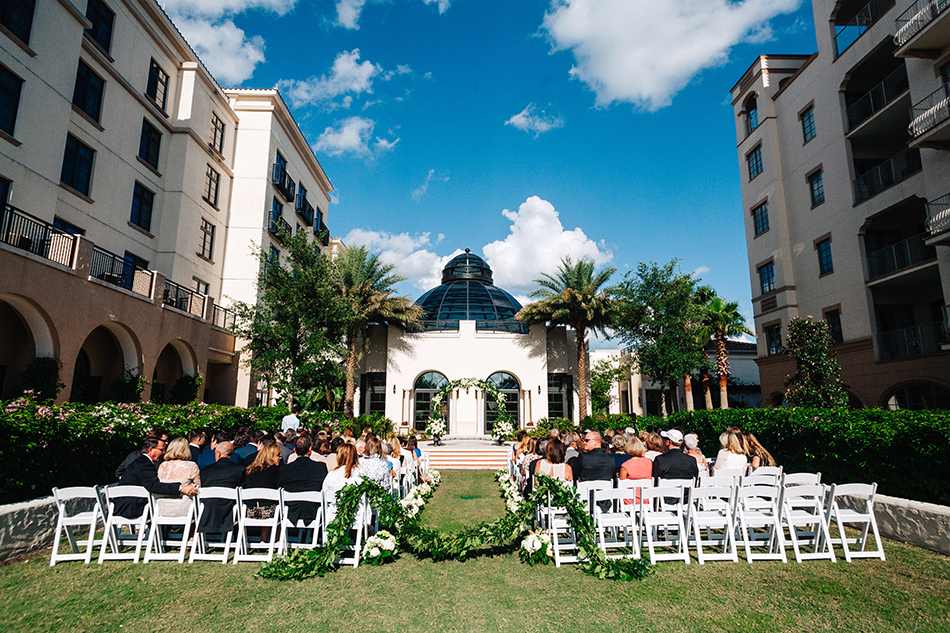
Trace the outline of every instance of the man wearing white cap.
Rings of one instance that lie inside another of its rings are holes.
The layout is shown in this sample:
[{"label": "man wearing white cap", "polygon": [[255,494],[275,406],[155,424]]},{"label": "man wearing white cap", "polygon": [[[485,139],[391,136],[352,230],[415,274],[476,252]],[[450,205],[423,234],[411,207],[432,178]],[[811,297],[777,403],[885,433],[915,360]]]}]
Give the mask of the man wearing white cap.
[{"label": "man wearing white cap", "polygon": [[684,438],[682,432],[676,429],[671,429],[660,434],[665,440],[668,451],[654,458],[652,473],[653,477],[657,477],[665,479],[691,479],[698,477],[698,466],[695,459],[681,450]]}]

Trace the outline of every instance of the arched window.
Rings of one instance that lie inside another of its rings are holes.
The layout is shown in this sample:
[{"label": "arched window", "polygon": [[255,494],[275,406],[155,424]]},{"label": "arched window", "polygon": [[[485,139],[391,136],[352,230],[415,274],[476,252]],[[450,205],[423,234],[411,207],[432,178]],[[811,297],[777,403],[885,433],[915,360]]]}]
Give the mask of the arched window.
[{"label": "arched window", "polygon": [[[442,373],[431,371],[422,374],[417,379],[414,385],[414,428],[417,430],[425,430],[426,426],[431,414],[431,401],[434,395],[448,383],[447,379]],[[448,404],[444,401],[443,406]]]},{"label": "arched window", "polygon": [[894,391],[887,400],[886,407],[893,410],[904,409],[918,410],[931,409],[943,409],[950,408],[950,391],[938,385],[923,383],[917,383],[902,387]]},{"label": "arched window", "polygon": [[746,135],[750,134],[759,126],[759,119],[756,96],[752,95],[745,101],[746,127]]},{"label": "arched window", "polygon": [[[500,390],[506,398],[505,409],[516,429],[520,427],[520,385],[516,377],[506,372],[497,372],[488,377],[488,381]],[[497,403],[491,398],[486,396],[485,423],[485,434],[490,434],[492,430],[494,421],[498,418]]]}]

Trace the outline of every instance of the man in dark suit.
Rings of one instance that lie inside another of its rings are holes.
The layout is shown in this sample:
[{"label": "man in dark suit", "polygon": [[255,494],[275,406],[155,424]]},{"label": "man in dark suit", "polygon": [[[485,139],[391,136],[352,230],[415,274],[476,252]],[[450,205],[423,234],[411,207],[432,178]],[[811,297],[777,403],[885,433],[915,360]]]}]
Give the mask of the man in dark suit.
[{"label": "man in dark suit", "polygon": [[682,451],[682,446],[684,438],[683,434],[676,428],[659,433],[665,440],[668,451],[655,457],[653,464],[652,476],[666,479],[693,479],[699,476],[696,459]]},{"label": "man in dark suit", "polygon": [[[297,492],[320,491],[328,472],[325,463],[311,460],[312,444],[309,437],[299,437],[295,443],[295,452],[298,458],[291,463],[280,467],[278,482],[279,487],[289,492]],[[287,507],[287,518],[295,523],[299,520],[306,522],[312,521],[317,516],[317,504],[309,502],[288,502]]]},{"label": "man in dark suit", "polygon": [[612,482],[615,476],[616,466],[613,456],[606,453],[603,448],[601,434],[596,431],[588,431],[585,435],[584,451],[577,460],[581,470],[576,477],[576,481],[598,481],[603,480]]},{"label": "man in dark suit", "polygon": [[[203,488],[217,487],[236,488],[243,483],[245,471],[243,466],[229,460],[234,449],[229,441],[223,441],[217,444],[213,453],[216,461],[200,470],[201,484]],[[224,533],[233,530],[233,515],[234,501],[210,499],[203,503],[204,507],[197,530],[204,533]]]},{"label": "man in dark suit", "polygon": [[[123,477],[126,469],[132,462],[137,460],[143,454],[141,450],[134,450],[129,454],[117,468],[114,474],[116,479],[119,480]],[[161,440],[161,448],[163,449],[167,447],[169,437],[167,431],[159,427],[155,427],[147,434],[147,439],[156,439]],[[157,463],[160,463],[162,457],[160,457]]]},{"label": "man in dark suit", "polygon": [[[137,459],[133,460],[125,469],[119,481],[119,485],[127,485],[142,486],[151,493],[159,495],[177,496],[181,493],[192,495],[198,494],[198,489],[189,484],[167,483],[160,482],[158,478],[158,462],[165,450],[163,440],[151,437],[144,442],[142,450]],[[114,503],[114,507],[116,515],[128,518],[140,517],[147,503],[145,499],[130,497],[116,497]]]},{"label": "man in dark suit", "polygon": [[198,459],[202,453],[202,447],[206,440],[206,434],[204,430],[198,429],[194,429],[189,432],[189,449],[191,453],[191,461],[196,462],[197,464]]},{"label": "man in dark suit", "polygon": [[195,460],[200,470],[216,462],[215,450],[218,445],[225,442],[230,443],[231,435],[224,431],[217,431],[212,437],[209,447]]}]

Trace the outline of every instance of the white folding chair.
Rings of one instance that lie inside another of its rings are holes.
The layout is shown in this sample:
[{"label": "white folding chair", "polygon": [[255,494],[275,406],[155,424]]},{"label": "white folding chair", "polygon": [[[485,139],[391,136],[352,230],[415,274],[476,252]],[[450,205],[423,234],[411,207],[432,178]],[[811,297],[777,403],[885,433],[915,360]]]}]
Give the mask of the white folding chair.
[{"label": "white folding chair", "polygon": [[739,477],[728,475],[716,475],[699,476],[697,483],[697,487],[728,487],[737,486],[739,482]]},{"label": "white folding chair", "polygon": [[717,471],[715,470],[711,471],[711,476],[720,477],[734,477],[738,478],[746,476],[746,468],[740,469],[722,469]]},{"label": "white folding chair", "polygon": [[740,485],[745,487],[752,486],[776,486],[780,485],[780,480],[781,474],[759,474],[758,470],[753,474],[744,476],[740,478]]},{"label": "white folding chair", "polygon": [[[272,562],[275,549],[279,548],[278,535],[278,526],[280,519],[280,491],[276,489],[262,488],[239,488],[237,497],[238,515],[238,531],[233,560],[233,564],[243,561],[261,561]],[[273,516],[266,519],[251,518],[247,516],[251,503],[257,501],[265,501],[276,505]],[[248,528],[261,529],[261,536],[256,538],[249,535]],[[266,549],[266,553],[252,554],[253,549],[261,550]],[[264,532],[268,532],[267,540],[263,536]]]},{"label": "white folding chair", "polygon": [[[641,489],[639,512],[640,534],[646,538],[651,564],[666,560],[682,560],[687,564],[691,563],[687,546],[687,536],[685,531],[683,498],[684,492],[682,486],[659,486]],[[675,552],[656,553],[656,547],[675,547]],[[658,528],[664,528],[666,538],[658,539]],[[669,499],[665,502],[660,501],[665,498]]]},{"label": "white folding chair", "polygon": [[[738,562],[735,534],[735,486],[701,486],[693,490],[689,505],[689,512],[686,525],[687,534],[692,533],[692,538],[697,550],[698,561],[701,566],[708,560],[726,560]],[[722,544],[722,551],[718,553],[705,553],[702,545],[717,545]],[[707,538],[703,539],[702,530],[706,528]],[[721,530],[721,533],[714,533],[713,530]]]},{"label": "white folding chair", "polygon": [[596,480],[592,481],[580,481],[575,483],[575,490],[581,501],[588,513],[593,513],[590,504],[591,496],[594,490],[610,489],[614,488],[613,482],[609,480]]},{"label": "white folding chair", "polygon": [[549,492],[547,503],[543,510],[548,533],[550,538],[555,566],[559,568],[562,563],[575,563],[580,560],[576,553],[577,549],[576,533],[572,527],[568,512],[565,508],[553,505],[551,496]]},{"label": "white folding chair", "polygon": [[768,475],[778,477],[782,475],[783,471],[783,467],[779,466],[772,467],[766,466],[761,466],[757,469],[751,470],[751,464],[750,469],[749,475]]},{"label": "white folding chair", "polygon": [[[105,517],[98,493],[95,487],[72,487],[61,489],[55,487],[51,490],[57,507],[58,515],[50,563],[51,567],[60,562],[80,560],[89,565],[95,546],[95,531],[99,521],[104,521]],[[62,533],[66,534],[72,553],[59,553]],[[76,540],[73,534],[73,528],[88,528],[88,534],[85,540]],[[85,552],[79,548],[84,546]]]},{"label": "white folding chair", "polygon": [[821,483],[821,472],[816,473],[785,473],[782,480],[785,487],[803,485],[817,485]]},{"label": "white folding chair", "polygon": [[[781,517],[782,489],[777,486],[754,485],[756,486],[742,486],[737,489],[736,512],[739,523],[739,530],[742,544],[745,548],[747,560],[750,564],[755,560],[780,560],[787,563]],[[752,547],[768,547],[768,552],[753,552]],[[766,529],[765,535],[756,533],[755,528]]]},{"label": "white folding chair", "polygon": [[[835,545],[841,545],[847,562],[852,562],[852,558],[879,558],[886,561],[874,513],[873,505],[877,484],[855,484],[833,485],[829,494],[829,500],[827,510],[828,525],[834,520],[838,528],[839,538],[829,540]],[[859,505],[864,507],[860,510],[854,510],[847,507],[840,507],[839,498],[844,496],[855,497],[859,498]],[[862,526],[860,538],[847,538],[844,529],[844,524],[857,524]],[[870,551],[866,550],[869,529],[873,532],[876,548]],[[856,551],[849,549],[848,544],[857,544],[860,548]],[[860,501],[863,496],[864,502]]]},{"label": "white folding chair", "polygon": [[[342,555],[337,557],[334,562],[341,565],[351,565],[357,568],[361,559],[363,541],[367,534],[367,518],[370,514],[370,510],[367,496],[364,494],[360,500],[356,514],[349,530],[355,533],[352,539],[347,546],[342,547],[342,552],[352,552],[352,555]],[[330,506],[335,506],[335,498],[331,504],[330,498],[326,498],[327,510],[327,516],[333,515],[335,517],[335,511],[331,511]]]},{"label": "white folding chair", "polygon": [[[279,507],[278,512],[281,535],[279,541],[279,555],[284,556],[292,548],[311,549],[317,547],[325,533],[326,522],[326,505],[325,496],[322,491],[291,492],[281,489],[279,493]],[[288,509],[286,505],[291,502],[306,502],[319,504],[316,515],[312,521],[306,522],[302,519],[292,522],[288,517]],[[297,530],[296,540],[292,540],[289,533],[290,530]]]},{"label": "white folding chair", "polygon": [[[219,541],[209,540],[204,532],[197,529],[191,546],[188,563],[192,563],[196,560],[208,560],[227,564],[233,537],[233,527],[223,534],[223,539]],[[202,515],[208,510],[207,501],[218,500],[233,503],[231,520],[235,523],[237,508],[237,489],[223,487],[207,487],[199,490],[199,494],[196,498],[197,506],[196,524],[200,526]],[[222,553],[208,553],[210,548],[222,548]]]},{"label": "white folding chair", "polygon": [[[808,559],[829,559],[833,562],[837,561],[830,543],[831,540],[827,521],[825,499],[827,490],[825,486],[819,485],[797,485],[783,490],[782,522],[787,526],[797,562]],[[813,551],[803,553],[800,548],[806,545],[811,545]]]},{"label": "white folding chair", "polygon": [[[100,545],[99,564],[107,560],[131,560],[135,563],[139,562],[142,548],[147,534],[150,512],[148,491],[143,486],[135,486],[125,485],[112,487],[106,489],[107,504],[109,509],[102,540]],[[140,515],[136,517],[123,517],[115,514],[115,501],[119,498],[134,498],[141,499],[145,502]],[[134,553],[123,553],[119,531],[124,526],[128,526],[136,536]],[[112,552],[107,551],[111,548]]]},{"label": "white folding chair", "polygon": [[[594,489],[593,494],[593,503],[594,525],[597,536],[597,542],[599,547],[608,558],[627,557],[635,557],[639,555],[638,541],[639,537],[637,529],[635,512],[629,512],[635,497],[635,488],[630,487],[611,489]],[[608,554],[608,549],[619,550],[626,550],[612,556]],[[602,510],[600,506],[606,504],[600,502],[609,502],[611,507],[608,511]]]},{"label": "white folding chair", "polygon": [[[149,494],[149,503],[152,519],[144,557],[144,563],[156,560],[174,560],[180,564],[184,562],[187,553],[189,537],[195,516],[195,502],[189,497],[185,497],[188,501],[188,508],[185,516],[170,516],[160,513],[160,499],[151,494]],[[170,538],[165,534],[172,527],[182,527],[180,540]],[[176,546],[180,547],[178,554],[167,550]]]}]

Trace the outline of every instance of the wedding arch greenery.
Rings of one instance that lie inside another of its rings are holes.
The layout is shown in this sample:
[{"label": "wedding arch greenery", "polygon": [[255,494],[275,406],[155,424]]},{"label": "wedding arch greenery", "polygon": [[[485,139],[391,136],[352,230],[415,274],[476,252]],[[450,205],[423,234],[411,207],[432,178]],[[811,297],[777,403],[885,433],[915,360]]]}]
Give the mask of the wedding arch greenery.
[{"label": "wedding arch greenery", "polygon": [[[530,497],[517,504],[508,504],[509,510],[505,516],[492,522],[484,522],[457,532],[445,533],[419,525],[420,512],[415,512],[378,485],[365,478],[359,483],[344,487],[337,495],[337,515],[327,528],[326,545],[308,550],[294,550],[286,556],[264,564],[256,575],[263,578],[281,580],[302,580],[315,576],[322,576],[336,569],[335,561],[341,551],[349,542],[349,529],[353,522],[364,494],[377,511],[381,528],[392,533],[405,548],[417,556],[436,560],[463,560],[480,554],[485,546],[513,549],[532,523],[538,506],[547,504],[549,496],[552,504],[566,509],[578,539],[578,556],[585,560],[578,566],[585,572],[603,579],[635,580],[645,578],[653,571],[649,562],[643,559],[608,559],[597,546],[590,516],[573,489],[552,478],[537,474],[537,483]],[[430,486],[426,494],[430,496],[434,489]]]},{"label": "wedding arch greenery", "polygon": [[447,396],[455,389],[474,388],[483,390],[487,398],[491,398],[495,403],[498,414],[494,424],[506,422],[511,426],[511,420],[505,408],[507,400],[505,394],[495,385],[487,380],[470,377],[447,382],[433,397],[430,406],[430,419],[427,425],[427,434],[437,438],[446,433],[447,425],[443,408],[443,404]]}]

